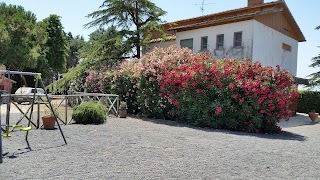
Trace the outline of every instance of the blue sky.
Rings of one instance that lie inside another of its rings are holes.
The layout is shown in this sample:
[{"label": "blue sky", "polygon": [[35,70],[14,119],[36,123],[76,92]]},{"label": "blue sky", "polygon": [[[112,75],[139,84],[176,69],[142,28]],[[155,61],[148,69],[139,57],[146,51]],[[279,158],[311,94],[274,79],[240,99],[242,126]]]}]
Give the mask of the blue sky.
[{"label": "blue sky", "polygon": [[[10,4],[21,5],[27,10],[36,14],[38,20],[41,20],[47,17],[51,14],[56,14],[62,17],[61,20],[66,32],[71,31],[73,35],[82,34],[87,40],[89,34],[96,29],[86,29],[82,26],[90,21],[90,19],[85,17],[88,14],[98,9],[104,0],[53,0],[49,1],[45,0],[2,0],[3,3]],[[316,47],[320,45],[320,30],[314,30],[316,26],[320,25],[318,9],[320,6],[320,0],[285,0],[295,19],[306,38],[307,42],[299,43],[298,62],[298,77],[306,77],[311,73],[320,70],[316,68],[310,68],[308,67],[311,62],[311,58],[320,54],[320,48]],[[167,12],[166,16],[162,17],[164,21],[170,22],[183,19],[190,18],[203,15],[198,4],[202,4],[202,0],[152,0],[155,4]],[[247,6],[247,0],[205,0],[205,3],[211,5],[204,6],[204,15],[223,11]],[[273,0],[265,0],[265,2],[270,2]]]}]

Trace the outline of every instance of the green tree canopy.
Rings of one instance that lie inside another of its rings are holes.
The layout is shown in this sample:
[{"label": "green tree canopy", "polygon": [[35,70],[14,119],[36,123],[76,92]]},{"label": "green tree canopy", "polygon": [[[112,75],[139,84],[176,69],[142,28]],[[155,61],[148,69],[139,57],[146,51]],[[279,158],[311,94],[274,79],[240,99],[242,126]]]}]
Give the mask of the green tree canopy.
[{"label": "green tree canopy", "polygon": [[[153,31],[163,32],[159,25],[161,21],[160,17],[166,14],[166,12],[148,0],[105,0],[101,6],[100,5],[101,10],[96,11],[92,13],[87,16],[95,19],[93,21],[85,25],[87,28],[98,26],[103,27],[106,25],[119,27],[119,33],[122,34],[125,40],[124,42],[124,46],[129,49],[133,49],[132,53],[138,58],[140,58],[141,50],[141,46],[145,46],[149,41],[150,36],[146,36]],[[145,37],[141,36],[145,35]]]},{"label": "green tree canopy", "polygon": [[43,23],[45,23],[45,29],[48,35],[48,39],[46,43],[47,50],[46,53],[46,58],[50,68],[55,72],[65,72],[66,70],[66,64],[67,52],[68,50],[66,38],[64,34],[63,27],[60,21],[60,17],[58,15],[52,14],[47,18],[43,20]]},{"label": "green tree canopy", "polygon": [[124,56],[125,55],[129,53],[127,48],[122,44],[123,38],[118,32],[114,26],[112,26],[107,29],[100,28],[92,33],[88,42],[82,50],[81,56],[82,58],[87,60],[88,61],[94,62],[94,67],[98,67],[102,65],[107,66],[115,66],[119,64],[123,60]]},{"label": "green tree canopy", "polygon": [[73,36],[71,32],[69,32],[66,36],[68,46],[69,50],[68,49],[67,64],[67,69],[69,69],[76,66],[79,63],[80,59],[80,55],[81,49],[85,46],[86,42],[85,42],[83,37],[79,35],[78,35],[74,37]]},{"label": "green tree canopy", "polygon": [[23,7],[19,6],[11,5],[7,5],[4,3],[0,3],[0,56],[0,63],[6,65],[8,69],[21,71],[30,68],[35,68],[37,65],[38,58],[41,54],[41,44],[45,43],[46,39],[45,33],[41,27],[36,22],[36,16],[32,13],[28,11],[25,11]]},{"label": "green tree canopy", "polygon": [[[123,60],[123,54],[126,54],[126,48],[122,46],[122,37],[118,36],[118,32],[115,27],[112,26],[106,30],[102,28],[99,29],[90,34],[90,38],[88,42],[85,42],[83,47],[79,50],[80,54],[80,60],[78,65],[69,69],[67,73],[63,74],[63,78],[60,79],[49,85],[48,88],[53,90],[53,92],[59,91],[61,92],[66,91],[71,82],[76,86],[76,90],[80,91],[84,90],[82,86],[85,82],[85,78],[92,69],[109,68],[109,69],[118,64]],[[70,38],[70,35],[66,36]]]}]

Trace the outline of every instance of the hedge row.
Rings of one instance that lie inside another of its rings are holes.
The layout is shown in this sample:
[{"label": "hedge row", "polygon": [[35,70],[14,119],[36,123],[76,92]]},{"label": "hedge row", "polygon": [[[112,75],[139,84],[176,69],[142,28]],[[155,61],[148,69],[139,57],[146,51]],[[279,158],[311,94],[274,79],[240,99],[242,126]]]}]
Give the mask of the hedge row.
[{"label": "hedge row", "polygon": [[139,59],[124,63],[113,73],[109,73],[102,71],[90,73],[86,80],[86,85],[88,90],[95,92],[111,93],[118,94],[122,100],[127,102],[130,113],[142,113],[143,116],[158,118],[169,118],[173,120],[180,120],[186,123],[197,126],[249,132],[276,133],[280,130],[276,123],[282,118],[287,118],[291,115],[288,106],[291,98],[297,95],[296,88],[293,77],[285,70],[279,68],[265,67],[258,63],[253,63],[249,60],[220,59],[215,61],[210,54],[195,54],[187,48],[181,48],[176,46],[172,46],[167,48],[156,48]]},{"label": "hedge row", "polygon": [[298,95],[298,103],[297,112],[303,113],[307,113],[313,110],[316,112],[320,112],[320,92],[309,91],[301,90]]}]

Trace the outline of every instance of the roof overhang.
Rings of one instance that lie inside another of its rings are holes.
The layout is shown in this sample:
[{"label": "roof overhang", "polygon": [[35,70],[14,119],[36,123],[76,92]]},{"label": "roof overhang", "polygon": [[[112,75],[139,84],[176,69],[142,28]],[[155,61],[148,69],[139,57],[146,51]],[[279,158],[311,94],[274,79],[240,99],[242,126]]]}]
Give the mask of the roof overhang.
[{"label": "roof overhang", "polygon": [[167,30],[176,32],[185,31],[213,26],[220,25],[248,20],[252,20],[256,17],[268,14],[277,13],[282,12],[290,25],[294,30],[295,35],[295,39],[300,42],[306,41],[304,36],[285,2],[283,1],[276,1],[272,2],[266,3],[252,7],[248,7],[231,10],[213,14],[187,19],[165,24],[164,26],[169,27]]},{"label": "roof overhang", "polygon": [[237,15],[223,18],[219,19],[216,19],[208,21],[192,24],[184,26],[179,26],[171,28],[169,28],[169,31],[183,31],[201,28],[219,25],[225,24],[242,21],[250,20],[254,19],[254,17],[262,15],[270,14],[271,13],[282,12],[282,9],[274,9],[270,10],[261,12],[257,12],[248,14]]}]

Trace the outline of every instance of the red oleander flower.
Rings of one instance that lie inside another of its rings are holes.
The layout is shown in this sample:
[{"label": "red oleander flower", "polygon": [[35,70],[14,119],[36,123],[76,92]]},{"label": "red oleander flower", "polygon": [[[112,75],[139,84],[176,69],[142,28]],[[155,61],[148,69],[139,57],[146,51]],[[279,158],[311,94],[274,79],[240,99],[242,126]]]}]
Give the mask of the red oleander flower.
[{"label": "red oleander flower", "polygon": [[222,111],[222,108],[221,107],[217,107],[215,113],[215,115],[219,115]]},{"label": "red oleander flower", "polygon": [[237,99],[238,95],[239,94],[236,94],[232,96],[233,99]]}]

